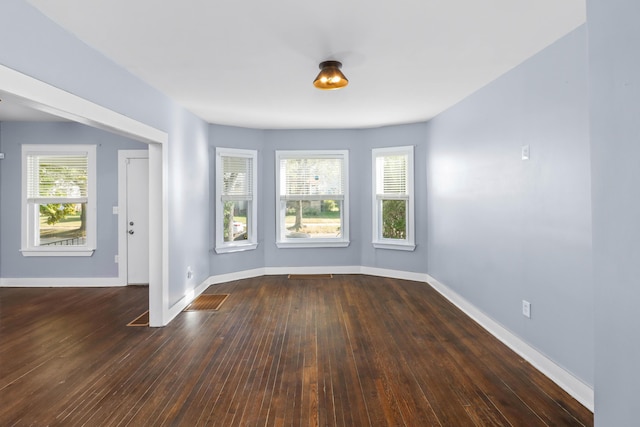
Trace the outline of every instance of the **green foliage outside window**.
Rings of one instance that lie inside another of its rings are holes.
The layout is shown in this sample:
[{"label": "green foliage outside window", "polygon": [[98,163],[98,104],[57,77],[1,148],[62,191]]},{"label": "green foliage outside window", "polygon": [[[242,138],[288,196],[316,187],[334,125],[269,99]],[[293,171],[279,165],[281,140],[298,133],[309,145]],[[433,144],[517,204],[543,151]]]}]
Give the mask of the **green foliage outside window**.
[{"label": "green foliage outside window", "polygon": [[68,216],[76,214],[75,204],[68,204],[53,203],[47,204],[40,205],[40,214],[46,218],[46,223],[49,225],[54,225]]},{"label": "green foliage outside window", "polygon": [[223,241],[228,242],[233,240],[233,233],[234,211],[235,203],[232,201],[228,201],[224,203],[223,210]]},{"label": "green foliage outside window", "polygon": [[[67,166],[56,164],[49,164],[44,160],[39,166],[38,171],[40,187],[49,188],[47,196],[52,197],[67,197],[75,191],[78,192],[80,187],[86,188],[88,171],[86,167],[81,167]],[[69,216],[80,214],[81,223],[79,231],[86,231],[86,214],[85,203],[80,204],[76,203],[48,203],[50,204],[40,204],[39,209],[41,216],[45,217],[47,225],[54,225],[65,219]]]},{"label": "green foliage outside window", "polygon": [[382,200],[382,237],[390,239],[406,239],[407,234],[406,225],[406,200]]}]

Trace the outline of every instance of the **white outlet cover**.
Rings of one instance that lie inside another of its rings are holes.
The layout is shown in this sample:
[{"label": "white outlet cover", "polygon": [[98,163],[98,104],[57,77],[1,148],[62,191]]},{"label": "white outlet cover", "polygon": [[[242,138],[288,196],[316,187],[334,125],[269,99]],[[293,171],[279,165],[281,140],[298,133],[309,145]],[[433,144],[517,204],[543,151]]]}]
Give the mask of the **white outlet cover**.
[{"label": "white outlet cover", "polygon": [[530,158],[530,147],[529,145],[525,145],[521,147],[521,152],[522,160],[529,160]]},{"label": "white outlet cover", "polygon": [[522,313],[525,317],[530,318],[531,318],[531,306],[530,302],[526,301],[527,300],[522,300]]}]

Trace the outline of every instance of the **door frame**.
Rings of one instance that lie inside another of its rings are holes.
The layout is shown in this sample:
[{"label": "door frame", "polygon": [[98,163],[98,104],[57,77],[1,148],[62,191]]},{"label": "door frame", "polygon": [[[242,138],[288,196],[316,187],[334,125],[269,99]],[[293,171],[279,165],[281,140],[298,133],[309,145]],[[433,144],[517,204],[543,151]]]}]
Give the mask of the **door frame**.
[{"label": "door frame", "polygon": [[149,206],[150,246],[149,250],[150,262],[149,306],[150,326],[165,326],[172,318],[168,305],[169,250],[168,231],[168,151],[169,135],[165,132],[42,81],[0,64],[0,96],[8,95],[25,106],[49,113],[70,120],[146,143],[149,147]]},{"label": "door frame", "polygon": [[[119,284],[124,286],[128,284],[128,261],[127,214],[127,160],[135,158],[140,159],[149,159],[149,151],[144,149],[130,150],[128,149],[118,150],[118,204],[117,208],[118,222],[118,270]],[[151,235],[149,240],[151,241]]]}]

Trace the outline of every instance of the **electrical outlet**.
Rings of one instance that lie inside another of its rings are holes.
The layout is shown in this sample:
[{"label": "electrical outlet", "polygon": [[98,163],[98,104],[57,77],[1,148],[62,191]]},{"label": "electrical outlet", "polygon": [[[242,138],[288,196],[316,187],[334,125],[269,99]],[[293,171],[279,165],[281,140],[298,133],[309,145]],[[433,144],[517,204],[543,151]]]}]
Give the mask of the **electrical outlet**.
[{"label": "electrical outlet", "polygon": [[525,317],[530,318],[531,318],[531,306],[530,302],[526,301],[527,300],[522,300],[522,313]]},{"label": "electrical outlet", "polygon": [[521,154],[522,160],[529,160],[530,158],[530,147],[529,145],[525,145],[521,147]]},{"label": "electrical outlet", "polygon": [[188,267],[187,268],[187,279],[191,279],[193,277],[193,273],[190,266]]},{"label": "electrical outlet", "polygon": [[114,262],[117,263],[119,263],[119,256],[116,254],[114,258]]}]

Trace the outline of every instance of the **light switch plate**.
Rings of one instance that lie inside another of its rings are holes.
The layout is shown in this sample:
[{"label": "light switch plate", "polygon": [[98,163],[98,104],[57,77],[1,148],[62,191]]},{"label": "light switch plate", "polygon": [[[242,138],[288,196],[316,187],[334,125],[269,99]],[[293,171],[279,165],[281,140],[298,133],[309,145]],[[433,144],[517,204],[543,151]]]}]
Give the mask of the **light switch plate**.
[{"label": "light switch plate", "polygon": [[526,301],[527,300],[522,300],[522,313],[525,317],[530,318],[531,318],[531,306],[530,302]]},{"label": "light switch plate", "polygon": [[529,145],[525,145],[521,147],[521,152],[522,160],[529,160],[530,158],[530,147]]}]

